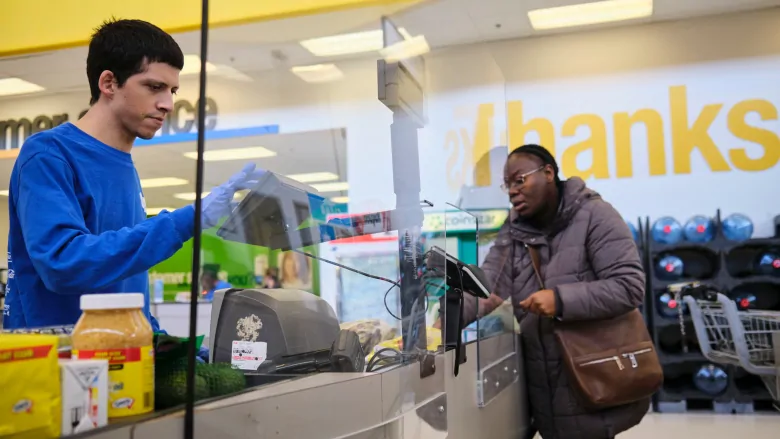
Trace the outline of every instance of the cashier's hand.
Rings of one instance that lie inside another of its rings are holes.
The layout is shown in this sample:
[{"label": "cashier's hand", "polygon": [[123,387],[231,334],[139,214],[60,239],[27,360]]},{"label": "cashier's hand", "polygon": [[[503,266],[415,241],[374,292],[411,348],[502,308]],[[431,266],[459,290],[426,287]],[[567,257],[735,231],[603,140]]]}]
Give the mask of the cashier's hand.
[{"label": "cashier's hand", "polygon": [[537,292],[519,303],[520,307],[527,311],[541,316],[550,317],[554,317],[556,312],[556,305],[555,294],[553,290],[545,289]]},{"label": "cashier's hand", "polygon": [[202,228],[205,229],[216,226],[223,217],[227,216],[231,213],[234,206],[233,199],[236,191],[240,190],[249,189],[255,186],[258,179],[266,172],[263,170],[256,170],[256,165],[253,163],[249,163],[238,173],[233,176],[225,183],[213,189],[202,201]]}]

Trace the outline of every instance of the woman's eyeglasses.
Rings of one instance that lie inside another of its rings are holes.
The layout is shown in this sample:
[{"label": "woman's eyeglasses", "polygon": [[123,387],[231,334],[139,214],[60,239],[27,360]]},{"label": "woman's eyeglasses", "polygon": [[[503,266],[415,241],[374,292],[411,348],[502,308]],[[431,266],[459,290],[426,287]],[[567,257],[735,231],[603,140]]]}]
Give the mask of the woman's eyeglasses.
[{"label": "woman's eyeglasses", "polygon": [[520,187],[526,182],[527,177],[531,175],[544,169],[546,166],[541,166],[541,167],[523,174],[516,176],[513,181],[509,182],[505,182],[500,186],[503,191],[508,193],[511,189],[515,187],[515,186]]}]

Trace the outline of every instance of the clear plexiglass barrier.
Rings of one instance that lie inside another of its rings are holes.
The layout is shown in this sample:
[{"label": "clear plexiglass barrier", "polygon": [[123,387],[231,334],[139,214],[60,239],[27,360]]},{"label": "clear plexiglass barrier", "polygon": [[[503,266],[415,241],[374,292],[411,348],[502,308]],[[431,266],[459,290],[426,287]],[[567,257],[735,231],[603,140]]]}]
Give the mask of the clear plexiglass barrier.
[{"label": "clear plexiglass barrier", "polygon": [[[134,166],[141,193],[134,223],[104,226],[133,228],[142,223],[169,225],[139,251],[136,277],[149,273],[145,300],[154,322],[154,388],[140,403],[149,409],[135,417],[113,416],[84,435],[110,438],[183,437],[214,438],[437,438],[515,437],[528,420],[516,414],[522,398],[522,369],[513,304],[500,302],[495,287],[500,268],[483,266],[492,248],[506,248],[499,232],[509,213],[507,196],[500,189],[507,150],[505,85],[501,69],[486,46],[454,46],[428,38],[428,23],[414,11],[429,5],[405,2],[297,16],[280,12],[284,19],[227,20],[237,12],[211,1],[210,14],[216,25],[209,29],[205,53],[201,51],[201,32],[174,33],[147,69],[132,73],[122,90],[143,92],[149,117],[129,152],[103,151]],[[61,90],[1,99],[0,108],[8,118],[23,118],[9,110],[34,105],[73,109],[59,124],[91,119],[105,107],[99,102],[83,112],[91,91],[83,71],[88,47],[46,53],[49,71],[59,70]],[[133,406],[119,397],[114,373],[106,404]],[[458,71],[478,64],[481,77],[464,82]],[[17,64],[30,61],[0,59],[0,71],[16,71]],[[477,26],[465,12],[457,22],[477,32]],[[7,180],[15,163],[0,155]],[[459,4],[448,0],[436,4],[455,11]],[[100,170],[105,180],[120,171]],[[200,73],[205,69],[206,89],[201,90]],[[85,210],[85,222],[99,221]],[[53,81],[51,74],[30,81]]]}]

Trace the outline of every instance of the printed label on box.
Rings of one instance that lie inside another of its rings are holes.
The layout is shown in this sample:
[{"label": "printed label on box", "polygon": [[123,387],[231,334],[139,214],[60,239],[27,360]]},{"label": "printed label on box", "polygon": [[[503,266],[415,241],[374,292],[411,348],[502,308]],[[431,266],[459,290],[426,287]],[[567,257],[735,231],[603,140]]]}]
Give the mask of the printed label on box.
[{"label": "printed label on box", "polygon": [[260,365],[267,359],[267,344],[266,342],[232,341],[231,364],[241,370],[257,370]]}]

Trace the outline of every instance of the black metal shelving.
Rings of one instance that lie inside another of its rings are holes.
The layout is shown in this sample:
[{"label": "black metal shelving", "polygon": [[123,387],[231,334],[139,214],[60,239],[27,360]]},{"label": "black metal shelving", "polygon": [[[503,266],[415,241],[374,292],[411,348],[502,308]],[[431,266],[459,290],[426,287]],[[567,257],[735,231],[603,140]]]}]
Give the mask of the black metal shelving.
[{"label": "black metal shelving", "polygon": [[[725,413],[743,413],[772,408],[771,398],[758,377],[754,377],[739,368],[716,365],[728,374],[728,384],[722,392],[715,394],[705,393],[694,386],[693,377],[699,369],[710,364],[701,354],[690,319],[684,309],[685,338],[688,351],[684,353],[677,306],[683,306],[674,302],[674,308],[667,307],[660,299],[670,285],[683,282],[700,281],[714,286],[727,295],[731,294],[736,299],[743,298],[757,285],[761,285],[763,297],[776,297],[775,301],[763,299],[764,304],[771,301],[780,312],[780,278],[773,275],[754,273],[751,252],[758,254],[772,247],[780,248],[780,237],[752,239],[738,242],[728,240],[723,232],[720,210],[713,217],[714,236],[712,240],[705,242],[682,241],[676,244],[657,243],[652,239],[650,218],[645,218],[641,237],[647,281],[647,290],[645,308],[646,318],[656,345],[665,374],[665,385],[653,398],[653,410],[661,412],[679,412],[699,409]],[[673,279],[658,272],[658,263],[666,255],[678,256],[683,262],[682,277]],[[756,299],[753,305],[762,306]]]}]

